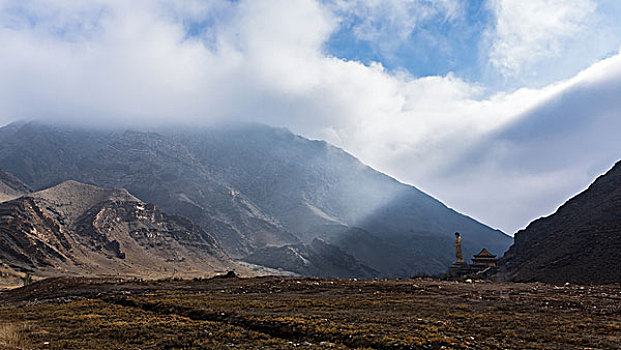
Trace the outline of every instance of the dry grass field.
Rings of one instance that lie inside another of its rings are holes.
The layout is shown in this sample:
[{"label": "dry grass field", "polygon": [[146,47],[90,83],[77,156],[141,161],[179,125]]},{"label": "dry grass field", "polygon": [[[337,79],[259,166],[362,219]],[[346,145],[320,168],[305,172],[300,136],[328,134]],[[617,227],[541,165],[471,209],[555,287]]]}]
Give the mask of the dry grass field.
[{"label": "dry grass field", "polygon": [[187,281],[122,281],[94,279],[50,279],[0,294],[0,349],[613,349],[621,347],[621,286],[562,286],[481,282],[465,283],[421,279],[401,280],[330,280],[303,278],[266,277],[249,279],[227,278]]}]

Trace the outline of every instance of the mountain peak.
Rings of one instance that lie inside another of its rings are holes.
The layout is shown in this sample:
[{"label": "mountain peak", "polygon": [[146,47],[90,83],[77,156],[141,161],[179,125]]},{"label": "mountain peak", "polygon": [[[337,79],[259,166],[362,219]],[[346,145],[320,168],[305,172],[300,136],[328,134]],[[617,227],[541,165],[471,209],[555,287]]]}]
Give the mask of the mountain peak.
[{"label": "mountain peak", "polygon": [[53,203],[59,206],[66,216],[70,219],[76,219],[79,214],[96,204],[107,201],[116,201],[141,202],[139,199],[132,195],[126,190],[121,188],[113,189],[103,188],[73,180],[67,180],[57,185],[44,190],[33,193],[28,196]]},{"label": "mountain peak", "polygon": [[79,195],[84,196],[97,196],[99,198],[110,200],[117,200],[140,201],[139,199],[132,195],[125,188],[104,188],[74,180],[65,180],[57,185],[41,191],[36,192],[36,196],[41,198],[52,199],[56,197],[63,197]]}]

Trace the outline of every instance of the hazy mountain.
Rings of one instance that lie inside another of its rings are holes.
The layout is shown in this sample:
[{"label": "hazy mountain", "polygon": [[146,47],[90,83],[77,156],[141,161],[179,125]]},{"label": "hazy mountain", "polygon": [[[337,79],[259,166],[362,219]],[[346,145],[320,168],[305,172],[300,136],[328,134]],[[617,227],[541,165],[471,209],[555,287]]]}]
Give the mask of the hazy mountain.
[{"label": "hazy mountain", "polygon": [[500,275],[503,279],[517,281],[540,281],[552,283],[621,283],[621,161],[609,171],[600,177],[586,190],[568,201],[550,216],[536,220],[515,235],[515,243],[500,261],[501,271]]},{"label": "hazy mountain", "polygon": [[274,220],[266,215],[246,197],[224,182],[216,179],[205,166],[190,153],[185,146],[155,133],[124,131],[107,131],[72,128],[51,127],[37,123],[27,123],[18,127],[14,125],[0,129],[0,164],[6,165],[7,169],[34,188],[45,188],[70,179],[110,188],[125,188],[142,200],[156,204],[167,212],[188,217],[214,235],[230,255],[237,257],[245,256],[256,248],[271,244],[297,243],[297,238],[285,230]]},{"label": "hazy mountain", "polygon": [[7,201],[21,196],[31,192],[30,188],[18,179],[12,175],[1,169],[0,170],[0,202]]},{"label": "hazy mountain", "polygon": [[319,239],[315,239],[308,244],[289,245],[278,247],[266,247],[258,250],[249,256],[247,256],[244,260],[251,263],[273,268],[280,268],[306,276],[329,277],[348,278],[352,277],[369,278],[377,277],[383,274],[359,262],[353,257],[334,245],[325,242]]},{"label": "hazy mountain", "polygon": [[189,276],[203,276],[239,267],[224,252],[212,236],[187,219],[165,214],[152,205],[144,203],[123,189],[105,189],[72,181],[66,181],[56,186],[0,204],[0,262],[14,270],[43,275],[74,274],[113,275],[117,274],[147,277],[158,277],[171,276],[174,268],[178,274]]},{"label": "hazy mountain", "polygon": [[286,130],[263,126],[251,125],[223,127],[191,132],[186,131],[177,133],[175,139],[183,144],[213,172],[246,195],[256,204],[307,243],[318,237],[339,247],[365,264],[389,276],[409,276],[415,272],[441,272],[454,261],[453,232],[460,231],[464,238],[464,251],[467,257],[484,247],[496,254],[502,254],[511,244],[511,238],[453,210],[414,187],[402,183],[363,164],[351,155],[322,141],[313,141],[297,136]]},{"label": "hazy mountain", "polygon": [[232,257],[241,258],[276,247],[308,245],[317,238],[354,258],[357,263],[378,271],[381,275],[402,277],[421,272],[441,272],[454,261],[453,232],[460,231],[464,238],[464,251],[467,257],[484,247],[496,254],[501,254],[511,244],[511,238],[453,210],[412,186],[406,185],[363,164],[346,152],[321,141],[312,141],[295,135],[286,130],[256,125],[217,127],[203,129],[149,132],[91,130],[76,128],[46,126],[35,122],[0,127],[0,165],[34,188],[46,187],[68,179],[73,179],[101,186],[126,188],[140,199],[156,204],[167,212],[188,217],[214,236]]}]

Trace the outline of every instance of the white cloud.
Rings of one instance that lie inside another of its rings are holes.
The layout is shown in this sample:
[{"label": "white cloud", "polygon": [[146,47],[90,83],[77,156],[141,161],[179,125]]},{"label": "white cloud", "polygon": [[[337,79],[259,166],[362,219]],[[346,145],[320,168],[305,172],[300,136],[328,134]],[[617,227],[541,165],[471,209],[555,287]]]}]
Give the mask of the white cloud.
[{"label": "white cloud", "polygon": [[523,69],[544,59],[555,58],[561,53],[564,42],[569,39],[574,38],[586,29],[590,15],[596,10],[596,3],[591,0],[555,0],[533,1],[505,0],[493,0],[492,4],[496,17],[495,36],[491,54],[491,63],[500,69],[506,74],[519,74]]},{"label": "white cloud", "polygon": [[512,86],[526,85],[542,86],[560,79],[567,79],[595,62],[615,53],[621,44],[621,27],[617,19],[621,4],[615,0],[551,0],[531,1],[509,0],[489,0],[488,4],[495,16],[495,23],[487,33],[489,64],[504,76],[505,82]]},{"label": "white cloud", "polygon": [[[67,120],[100,125],[161,125],[167,123],[206,123],[221,119],[250,120],[284,126],[310,137],[323,138],[347,149],[369,164],[431,192],[450,205],[509,231],[538,213],[534,209],[547,210],[584,183],[586,179],[619,153],[617,140],[596,137],[599,131],[608,135],[617,121],[610,112],[619,107],[611,100],[592,104],[600,87],[617,88],[618,58],[610,59],[571,79],[539,89],[526,89],[489,95],[484,86],[469,83],[451,75],[419,78],[403,73],[388,73],[378,62],[370,66],[325,55],[322,45],[338,27],[343,14],[312,0],[286,0],[223,2],[83,1],[0,1],[0,123],[20,119]],[[567,113],[565,95],[584,102],[584,109],[568,123],[575,138],[586,124],[591,128],[585,140],[596,138],[601,144],[592,160],[587,162],[585,144],[566,145],[566,163],[555,163],[557,153],[537,150],[563,146],[562,139],[507,138],[522,133],[520,127],[550,120],[547,130],[554,136],[554,112]],[[192,37],[187,35],[188,26],[215,12],[225,14]],[[550,164],[527,172],[514,170],[521,164]],[[562,183],[553,180],[562,173]],[[503,207],[504,201],[518,204]]]},{"label": "white cloud", "polygon": [[[478,140],[457,151],[456,161],[445,164],[419,179],[432,193],[489,224],[512,233],[526,226],[532,219],[549,214],[570,197],[584,188],[621,158],[621,139],[617,136],[621,126],[621,102],[618,98],[621,94],[621,53],[588,68],[571,79],[537,90],[523,91],[532,97],[525,99],[517,99],[513,102],[526,103],[514,119],[489,133],[480,134]],[[505,97],[511,99],[518,97],[514,94]]]}]

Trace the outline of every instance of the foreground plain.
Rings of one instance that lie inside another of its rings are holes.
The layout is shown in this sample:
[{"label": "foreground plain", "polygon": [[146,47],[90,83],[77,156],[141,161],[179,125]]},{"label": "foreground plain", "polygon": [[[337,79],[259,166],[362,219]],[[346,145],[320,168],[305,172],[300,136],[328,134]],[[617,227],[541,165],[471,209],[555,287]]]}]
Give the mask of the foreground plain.
[{"label": "foreground plain", "polygon": [[131,281],[71,278],[48,279],[29,286],[0,293],[0,349],[321,349],[601,349],[617,349],[621,343],[621,286],[595,286],[495,283],[483,282],[465,283],[420,279],[386,280],[332,280],[301,278],[266,277],[248,279],[226,278],[186,281]]}]

